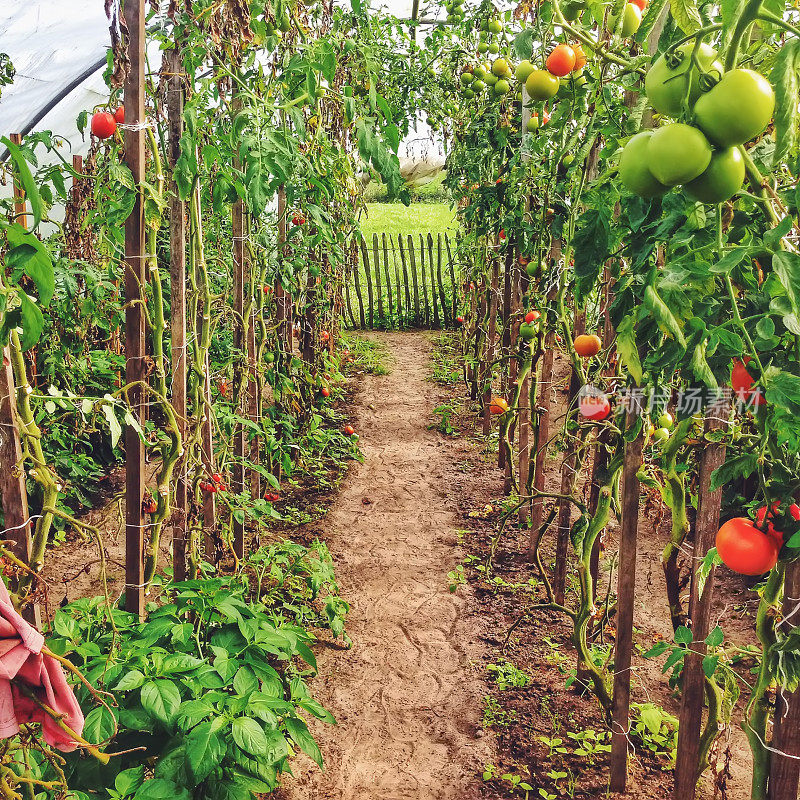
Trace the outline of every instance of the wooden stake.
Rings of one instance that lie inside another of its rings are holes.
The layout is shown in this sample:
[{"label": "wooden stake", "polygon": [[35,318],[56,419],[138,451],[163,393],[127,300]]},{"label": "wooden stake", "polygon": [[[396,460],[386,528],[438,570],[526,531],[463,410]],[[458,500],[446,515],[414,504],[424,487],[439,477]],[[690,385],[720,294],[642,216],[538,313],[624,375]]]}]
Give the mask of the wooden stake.
[{"label": "wooden stake", "polygon": [[[793,692],[779,691],[776,701],[773,732],[771,747],[780,753],[771,752],[769,784],[769,800],[797,800],[800,783],[800,689]],[[796,610],[800,597],[800,560],[787,564],[784,585],[783,613],[784,617],[794,614],[787,626],[792,627],[797,625]]]},{"label": "wooden stake", "polygon": [[[725,444],[720,442],[706,442],[700,456],[698,512],[696,520],[693,550],[689,606],[693,643],[684,658],[675,776],[673,800],[694,800],[699,776],[700,736],[704,703],[705,677],[701,666],[706,653],[705,640],[709,633],[715,567],[712,566],[700,596],[698,573],[701,561],[714,543],[719,524],[722,488],[712,492],[710,488],[711,474],[725,461]],[[705,422],[705,432],[712,432],[721,428],[725,424],[708,413]],[[794,800],[798,795],[795,787]]]},{"label": "wooden stake", "polygon": [[413,286],[414,300],[414,326],[421,326],[422,320],[420,308],[418,279],[416,265],[413,237],[409,234],[407,239],[409,254],[410,268]]},{"label": "wooden stake", "polygon": [[[187,431],[187,403],[186,396],[187,384],[186,307],[186,213],[185,204],[179,197],[173,179],[171,185],[170,214],[170,316],[171,349],[173,369],[171,402],[174,408],[182,440],[185,442]],[[181,59],[176,49],[170,52],[169,62],[171,75],[167,83],[167,109],[169,133],[169,163],[173,171],[180,153],[179,143],[183,132],[183,115],[184,90]],[[186,532],[188,512],[188,487],[184,472],[186,465],[182,458],[176,483],[171,524],[173,543],[173,572],[175,581],[183,581],[186,577]]]},{"label": "wooden stake", "polygon": [[[630,671],[633,640],[633,619],[635,596],[638,522],[640,485],[637,475],[642,463],[643,436],[641,430],[633,441],[625,444],[621,506],[622,514],[619,549],[616,638],[615,647],[612,720],[612,742],[610,788],[612,792],[625,792],[627,783],[628,738],[630,702]],[[637,411],[628,411],[626,429],[631,430],[638,420]]]},{"label": "wooden stake", "polygon": [[[125,327],[126,383],[129,387],[128,396],[133,416],[142,425],[145,418],[143,383],[146,379],[145,358],[145,330],[143,310],[146,259],[145,244],[144,204],[142,190],[137,190],[133,209],[125,224],[125,286],[126,306]],[[145,0],[128,0],[123,9],[128,35],[128,55],[130,63],[124,86],[125,118],[129,125],[124,132],[124,160],[131,173],[134,185],[140,187],[145,177],[145,132],[136,127],[145,121],[145,93],[144,78],[145,56]],[[145,517],[141,510],[145,488],[145,446],[136,428],[129,424],[125,430],[126,476],[126,577],[125,604],[127,610],[140,616],[144,615],[143,558]]]},{"label": "wooden stake", "polygon": [[484,387],[483,412],[483,435],[488,436],[491,431],[491,413],[490,409],[492,393],[494,349],[496,335],[499,287],[499,258],[494,256],[492,266],[492,276],[489,294],[489,314],[487,338],[485,352],[486,354],[483,379]]},{"label": "wooden stake", "polygon": [[[244,416],[247,403],[249,376],[247,347],[248,343],[248,320],[245,315],[245,295],[246,291],[245,272],[245,209],[243,200],[237,199],[232,208],[233,274],[233,302],[235,322],[234,339],[234,347],[240,352],[240,361],[235,370],[235,380],[233,389],[237,402],[236,414]],[[244,481],[245,471],[244,462],[247,453],[245,427],[238,423],[234,432],[232,478],[232,489],[238,493],[243,492],[245,487]],[[244,522],[233,517],[233,549],[237,557],[241,559],[244,554]]]}]

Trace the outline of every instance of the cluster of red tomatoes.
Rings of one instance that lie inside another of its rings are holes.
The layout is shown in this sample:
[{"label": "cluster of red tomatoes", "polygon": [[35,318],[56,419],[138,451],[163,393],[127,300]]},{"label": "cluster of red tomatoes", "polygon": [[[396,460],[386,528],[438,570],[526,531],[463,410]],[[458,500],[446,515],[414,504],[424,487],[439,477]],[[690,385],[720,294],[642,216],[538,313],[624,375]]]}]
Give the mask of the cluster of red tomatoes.
[{"label": "cluster of red tomatoes", "polygon": [[211,481],[204,481],[199,484],[201,491],[208,492],[206,493],[214,494],[219,491],[227,491],[227,485],[223,482],[220,474],[215,472],[211,476]]},{"label": "cluster of red tomatoes", "polygon": [[280,499],[280,495],[276,492],[269,492],[264,495],[264,500],[270,503],[275,503]]},{"label": "cluster of red tomatoes", "polygon": [[125,118],[124,106],[119,106],[114,113],[106,111],[98,112],[92,116],[90,128],[92,135],[103,140],[110,138],[116,133],[118,125],[124,124]]},{"label": "cluster of red tomatoes", "polygon": [[292,225],[297,226],[302,225],[306,222],[306,218],[300,214],[296,214],[291,218]]},{"label": "cluster of red tomatoes", "polygon": [[157,502],[155,498],[149,493],[143,498],[142,503],[142,513],[153,515],[157,510]]}]

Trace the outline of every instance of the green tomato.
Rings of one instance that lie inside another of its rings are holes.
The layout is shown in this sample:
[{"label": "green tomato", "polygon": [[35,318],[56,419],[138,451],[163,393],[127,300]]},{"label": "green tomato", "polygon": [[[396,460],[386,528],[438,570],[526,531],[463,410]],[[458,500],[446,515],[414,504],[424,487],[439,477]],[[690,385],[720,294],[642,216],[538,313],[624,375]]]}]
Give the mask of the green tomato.
[{"label": "green tomato", "polygon": [[[467,99],[471,99],[476,96],[476,92],[472,88],[468,88],[463,90],[462,95]],[[480,82],[475,81],[479,84]],[[472,85],[475,86],[475,84]]]},{"label": "green tomato", "polygon": [[623,11],[622,28],[622,36],[627,38],[634,35],[638,30],[641,24],[642,18],[642,12],[640,8],[632,3],[627,3]]},{"label": "green tomato", "polygon": [[477,48],[477,52],[482,54],[487,52],[489,49],[489,45],[488,45],[484,42],[480,42]]},{"label": "green tomato", "polygon": [[769,82],[760,74],[748,69],[735,69],[724,74],[718,84],[697,100],[694,109],[697,124],[716,145],[723,147],[746,143],[764,131],[773,115],[775,104],[775,94]]},{"label": "green tomato", "polygon": [[475,79],[475,74],[468,72],[462,72],[460,78],[461,83],[466,86],[471,84]]},{"label": "green tomato", "polygon": [[[694,47],[694,41],[681,45],[668,59],[664,54],[655,62],[648,72],[645,79],[645,90],[649,102],[658,113],[677,118],[682,110],[682,103],[686,90],[686,73],[690,72],[689,107],[693,106],[702,93],[700,82],[701,73],[694,64],[691,57]],[[704,72],[708,72],[722,74],[723,68],[721,63],[716,60],[717,52],[710,46],[703,43],[698,50],[696,56]]]},{"label": "green tomato", "polygon": [[491,70],[494,75],[498,77],[506,75],[509,71],[509,66],[507,61],[503,58],[498,58],[492,63]]},{"label": "green tomato", "polygon": [[493,42],[489,44],[487,49],[490,54],[498,54],[499,52],[499,44],[495,42]]},{"label": "green tomato", "polygon": [[575,157],[571,154],[567,154],[563,157],[562,162],[562,164],[566,167],[570,166],[573,162]]},{"label": "green tomato", "polygon": [[558,91],[560,83],[559,78],[553,75],[546,70],[535,69],[530,74],[526,80],[526,88],[529,95],[535,100],[547,100],[553,97]]},{"label": "green tomato", "polygon": [[473,74],[476,79],[484,80],[487,74],[487,70],[483,65],[479,65],[474,68]]},{"label": "green tomato", "polygon": [[670,430],[664,427],[660,427],[655,429],[653,433],[653,439],[657,442],[665,442],[669,439],[670,435]]},{"label": "green tomato", "polygon": [[667,412],[663,412],[658,418],[657,423],[660,428],[664,428],[670,431],[674,426],[674,421],[672,415]]},{"label": "green tomato", "polygon": [[516,78],[520,83],[524,83],[535,68],[529,60],[522,60],[517,66],[514,73]]},{"label": "green tomato", "polygon": [[526,266],[526,272],[529,277],[533,278],[538,276],[543,270],[543,264],[530,261]]},{"label": "green tomato", "polygon": [[712,153],[710,144],[701,131],[691,126],[681,123],[674,123],[654,131],[647,144],[647,165],[650,171],[659,182],[670,187],[689,182],[701,175],[710,163]]},{"label": "green tomato", "polygon": [[486,84],[493,86],[497,83],[498,77],[490,72],[486,75],[485,80]]},{"label": "green tomato", "polygon": [[743,157],[739,147],[732,147],[714,152],[710,163],[706,170],[697,178],[684,186],[684,191],[691,197],[702,202],[714,204],[723,202],[729,199],[741,189],[745,176],[745,166]]},{"label": "green tomato", "polygon": [[526,129],[529,133],[533,133],[539,129],[539,119],[538,115],[532,115],[528,120],[526,124]]},{"label": "green tomato", "polygon": [[488,31],[497,34],[501,33],[503,29],[503,24],[498,20],[493,18],[488,24]]},{"label": "green tomato", "polygon": [[650,139],[653,135],[653,131],[644,131],[632,137],[625,147],[620,158],[619,167],[619,174],[623,184],[632,193],[645,198],[651,198],[662,195],[667,192],[668,188],[659,182],[649,169],[647,152]]},{"label": "green tomato", "polygon": [[510,86],[507,80],[503,79],[499,79],[495,84],[493,88],[495,94],[501,96],[506,95],[510,90]]},{"label": "green tomato", "polygon": [[522,339],[526,341],[530,341],[536,338],[537,334],[536,326],[532,324],[522,323],[519,330],[519,334]]},{"label": "green tomato", "polygon": [[275,360],[275,354],[271,352],[267,352],[266,354],[265,352],[264,358],[267,363],[273,363]]},{"label": "green tomato", "polygon": [[486,85],[487,85],[484,81],[480,80],[476,80],[472,85],[472,89],[476,92],[480,92],[486,89]]},{"label": "green tomato", "polygon": [[571,22],[577,19],[586,7],[586,3],[581,0],[576,1],[568,0],[561,5],[562,13],[567,22]]}]

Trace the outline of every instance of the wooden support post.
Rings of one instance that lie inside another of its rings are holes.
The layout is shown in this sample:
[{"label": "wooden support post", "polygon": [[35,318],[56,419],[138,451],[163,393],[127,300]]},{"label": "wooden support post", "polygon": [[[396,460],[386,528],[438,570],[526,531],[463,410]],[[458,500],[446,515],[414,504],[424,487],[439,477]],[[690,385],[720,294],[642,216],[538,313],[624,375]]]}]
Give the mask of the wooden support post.
[{"label": "wooden support post", "polygon": [[427,233],[427,244],[428,260],[431,282],[431,295],[432,303],[433,325],[438,330],[441,326],[440,321],[439,308],[437,302],[436,273],[436,268],[434,259],[433,240],[432,234]]},{"label": "wooden support post", "polygon": [[[252,273],[251,250],[246,246],[245,251],[245,289],[250,292],[249,302],[250,318],[247,330],[247,363],[248,369],[247,414],[250,421],[258,425],[261,420],[261,384],[258,377],[258,350],[256,338],[257,312],[254,293],[259,290]],[[260,436],[252,436],[250,443],[249,459],[253,465],[259,465],[261,460]],[[253,468],[249,472],[248,479],[251,496],[255,498],[260,497],[260,483],[261,477],[257,469]],[[250,219],[245,212],[244,231],[249,234],[250,226]]]},{"label": "wooden support post", "polygon": [[[715,536],[719,527],[722,487],[712,492],[710,488],[711,474],[725,461],[725,444],[721,442],[705,442],[700,457],[698,512],[695,525],[689,604],[689,617],[691,621],[692,643],[684,658],[681,705],[680,709],[676,766],[673,800],[694,800],[699,776],[700,738],[704,701],[705,678],[701,663],[706,653],[705,640],[709,633],[715,568],[712,566],[700,595],[698,577],[701,561],[714,544]],[[722,428],[724,423],[707,413],[705,424],[706,433]],[[796,786],[793,800],[797,798]]]},{"label": "wooden support post", "polygon": [[451,321],[454,323],[458,313],[458,287],[456,282],[455,269],[452,256],[449,238],[445,232],[444,239],[447,252],[448,268],[451,284],[451,292],[452,312]]},{"label": "wooden support post", "polygon": [[[554,361],[555,335],[550,331],[545,335],[544,354],[541,360],[542,364],[537,387],[537,418],[535,442],[534,473],[532,487],[535,491],[542,492],[545,487],[545,475],[549,436],[550,415],[552,403],[552,388]],[[531,523],[529,545],[529,558],[533,559],[535,543],[543,517],[543,497],[534,497],[531,504]]]},{"label": "wooden support post", "polygon": [[492,261],[492,274],[488,300],[489,314],[483,378],[484,389],[483,402],[483,435],[488,436],[491,431],[491,413],[490,409],[492,393],[494,352],[497,322],[499,286],[499,258],[494,257]]},{"label": "wooden support post", "polygon": [[[181,437],[185,443],[187,433],[187,394],[186,293],[186,214],[185,203],[179,198],[174,180],[171,180],[170,219],[170,323],[172,366],[172,392],[171,401],[174,408]],[[180,140],[183,133],[183,119],[184,89],[181,60],[177,50],[172,50],[169,57],[170,76],[167,82],[167,110],[169,134],[169,164],[173,170],[180,153]],[[186,540],[188,509],[188,487],[185,472],[186,467],[185,460],[181,459],[176,483],[171,524],[173,556],[173,573],[175,581],[183,581],[186,577]]]},{"label": "wooden support post", "polygon": [[[233,272],[234,347],[239,351],[239,362],[235,369],[234,394],[237,404],[236,413],[243,417],[248,406],[247,395],[249,390],[248,325],[249,321],[246,317],[245,240],[245,211],[244,202],[238,198],[232,208]],[[233,445],[232,489],[239,494],[245,490],[245,470],[244,461],[247,455],[245,427],[241,424],[237,424],[234,432]],[[233,517],[233,549],[237,557],[241,559],[244,554],[244,522]]]},{"label": "wooden support post", "polygon": [[360,270],[357,251],[357,244],[353,242],[352,266],[355,292],[358,301],[359,309],[359,316],[360,326],[362,330],[367,329],[363,299],[360,280]]},{"label": "wooden support post", "polygon": [[450,317],[446,293],[443,278],[443,260],[442,237],[442,233],[437,233],[437,256],[436,260],[437,268],[437,281],[438,285],[440,302],[442,310],[442,327],[445,328],[454,323],[454,319]]},{"label": "wooden support post", "polygon": [[[776,701],[773,732],[771,746],[773,750],[770,757],[769,800],[796,800],[800,783],[800,688],[792,692],[779,691]],[[787,629],[798,625],[796,609],[800,598],[800,560],[787,564],[784,585],[783,616],[794,615],[787,622]]]},{"label": "wooden support post", "polygon": [[[142,424],[145,418],[145,393],[143,384],[146,379],[145,359],[146,355],[143,305],[146,276],[144,205],[142,190],[137,190],[134,207],[125,224],[125,290],[126,304],[125,327],[126,379],[129,400],[133,417]],[[145,177],[145,132],[136,127],[145,121],[145,0],[128,0],[124,7],[124,17],[128,35],[128,55],[130,62],[124,86],[125,118],[129,125],[124,132],[124,160],[131,173],[134,185],[140,187]],[[126,574],[125,605],[127,610],[140,616],[144,615],[143,558],[145,517],[141,510],[145,488],[145,446],[136,428],[129,424],[125,430],[126,478]]]},{"label": "wooden support post", "polygon": [[[631,677],[630,672],[633,641],[633,620],[636,578],[637,543],[640,485],[637,475],[642,463],[643,436],[641,430],[634,440],[625,444],[621,505],[622,517],[620,529],[617,603],[617,615],[614,669],[612,721],[612,740],[610,788],[612,792],[625,792],[627,784],[628,745]],[[630,430],[638,422],[638,410],[628,411],[626,429]]]},{"label": "wooden support post", "polygon": [[424,318],[423,323],[426,327],[430,325],[431,315],[427,289],[426,263],[425,250],[425,242],[421,233],[419,239],[420,248],[419,252],[420,264],[420,271],[424,311]]},{"label": "wooden support post", "polygon": [[[500,368],[501,382],[501,395],[508,400],[510,387],[511,339],[512,284],[513,248],[509,245],[506,249],[506,255],[504,260],[503,283],[503,296],[502,319],[503,327],[500,352],[501,358]],[[501,441],[498,450],[498,468],[506,470],[506,452]],[[510,489],[508,478],[507,477],[504,486],[506,494]],[[513,446],[513,435],[511,441]]]}]

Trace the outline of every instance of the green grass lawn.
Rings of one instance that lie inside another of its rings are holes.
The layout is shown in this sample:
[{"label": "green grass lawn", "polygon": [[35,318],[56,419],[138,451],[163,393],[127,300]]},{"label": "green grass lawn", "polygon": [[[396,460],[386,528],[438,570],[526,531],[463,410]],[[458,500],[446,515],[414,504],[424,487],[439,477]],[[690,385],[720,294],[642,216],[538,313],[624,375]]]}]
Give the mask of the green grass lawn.
[{"label": "green grass lawn", "polygon": [[446,203],[413,203],[408,207],[398,203],[369,203],[367,207],[368,215],[361,219],[361,229],[367,241],[371,244],[373,233],[391,235],[395,240],[398,233],[414,235],[416,240],[418,233],[447,233],[451,235],[456,231],[455,212]]}]

